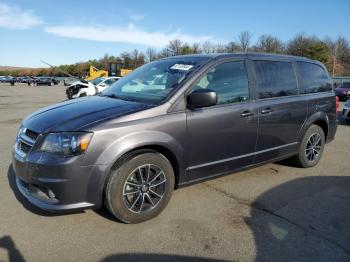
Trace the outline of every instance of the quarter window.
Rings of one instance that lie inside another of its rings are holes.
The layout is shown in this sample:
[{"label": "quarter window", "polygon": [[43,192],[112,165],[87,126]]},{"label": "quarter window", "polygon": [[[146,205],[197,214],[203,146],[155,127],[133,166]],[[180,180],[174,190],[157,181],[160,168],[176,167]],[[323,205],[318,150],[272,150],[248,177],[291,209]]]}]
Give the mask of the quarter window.
[{"label": "quarter window", "polygon": [[225,104],[238,102],[242,102],[248,100],[249,94],[248,79],[244,63],[243,61],[239,61],[235,62],[229,62],[217,65],[208,71],[196,84],[192,90],[203,89],[211,89],[217,93],[218,100],[218,104]]},{"label": "quarter window", "polygon": [[327,75],[324,69],[320,66],[316,64],[304,62],[297,62],[301,78],[302,87],[304,91],[304,93],[309,93],[324,92],[332,90],[330,80]]},{"label": "quarter window", "polygon": [[257,84],[258,98],[260,99],[285,96],[296,95],[298,92],[296,79],[292,64],[290,62],[274,61],[254,61],[254,66],[256,74],[257,80]]}]

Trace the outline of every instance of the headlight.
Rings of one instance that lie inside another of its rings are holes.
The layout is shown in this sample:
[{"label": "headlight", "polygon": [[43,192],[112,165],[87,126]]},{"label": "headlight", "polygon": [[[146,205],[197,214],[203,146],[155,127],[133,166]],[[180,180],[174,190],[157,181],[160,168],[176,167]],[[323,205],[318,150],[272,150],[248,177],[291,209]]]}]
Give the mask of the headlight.
[{"label": "headlight", "polygon": [[84,153],[87,149],[92,137],[92,133],[82,132],[66,132],[62,133],[52,133],[46,134],[42,143],[39,149],[41,151],[53,153],[68,156],[76,155]]}]

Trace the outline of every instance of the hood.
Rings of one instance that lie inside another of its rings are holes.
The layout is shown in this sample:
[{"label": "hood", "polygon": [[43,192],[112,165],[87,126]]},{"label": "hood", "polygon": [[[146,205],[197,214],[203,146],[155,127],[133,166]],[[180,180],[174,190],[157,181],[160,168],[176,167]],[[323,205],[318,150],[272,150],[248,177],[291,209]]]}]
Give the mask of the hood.
[{"label": "hood", "polygon": [[76,131],[85,126],[97,123],[106,120],[123,116],[150,108],[155,106],[155,105],[129,101],[106,97],[96,96],[89,96],[81,98],[67,101],[47,107],[35,112],[27,117],[23,122],[23,125],[27,128],[40,133],[66,131]]},{"label": "hood", "polygon": [[77,85],[86,86],[91,86],[89,85],[93,86],[94,85],[89,82],[85,83],[84,83],[80,81],[76,81],[74,82],[70,85],[69,86],[69,87],[73,87]]}]

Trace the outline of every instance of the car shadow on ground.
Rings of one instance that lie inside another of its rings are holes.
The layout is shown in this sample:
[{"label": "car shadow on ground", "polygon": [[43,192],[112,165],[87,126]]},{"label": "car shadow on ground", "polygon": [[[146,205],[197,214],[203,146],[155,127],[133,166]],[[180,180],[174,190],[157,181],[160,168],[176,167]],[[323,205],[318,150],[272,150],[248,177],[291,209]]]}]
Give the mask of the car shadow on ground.
[{"label": "car shadow on ground", "polygon": [[256,252],[256,261],[350,261],[350,177],[342,176],[335,176],[323,177],[317,176],[297,179],[289,182],[284,183],[267,191],[258,197],[253,203],[251,209],[250,217],[245,218],[245,221],[253,233],[255,242]]},{"label": "car shadow on ground", "polygon": [[80,213],[82,213],[85,211],[76,211],[72,212],[72,211],[65,213],[54,213],[48,212],[38,208],[33,205],[21,194],[16,185],[16,178],[15,173],[13,169],[12,164],[10,164],[7,174],[8,180],[9,185],[12,190],[13,191],[16,198],[22,205],[25,208],[31,212],[38,215],[43,216],[57,216],[68,215],[72,215]]},{"label": "car shadow on ground", "polygon": [[[0,249],[3,249],[7,251],[8,255],[8,261],[24,262],[25,260],[23,256],[16,246],[12,238],[11,237],[6,235],[7,236],[4,236],[0,237]],[[2,261],[1,259],[0,261]]]},{"label": "car shadow on ground", "polygon": [[190,256],[173,255],[167,254],[152,254],[142,253],[134,254],[120,253],[122,254],[117,254],[109,256],[101,260],[101,262],[130,262],[134,261],[153,262],[178,262],[176,261],[183,262],[210,262],[229,261],[227,260],[219,260],[207,258],[194,257]]}]

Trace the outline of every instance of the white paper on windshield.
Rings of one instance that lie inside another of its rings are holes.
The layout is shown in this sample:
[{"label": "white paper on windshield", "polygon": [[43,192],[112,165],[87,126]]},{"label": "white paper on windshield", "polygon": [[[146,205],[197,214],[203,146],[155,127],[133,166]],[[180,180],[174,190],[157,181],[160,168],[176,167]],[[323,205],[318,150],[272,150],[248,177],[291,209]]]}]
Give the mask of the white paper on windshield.
[{"label": "white paper on windshield", "polygon": [[193,67],[193,65],[181,64],[174,64],[171,68],[171,69],[178,70],[188,71],[189,70]]}]

